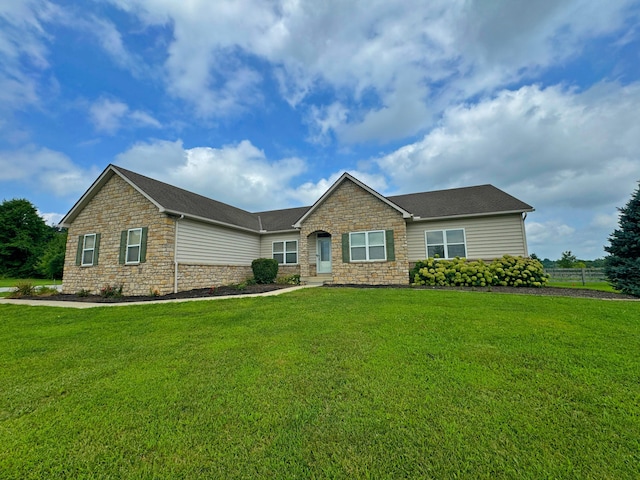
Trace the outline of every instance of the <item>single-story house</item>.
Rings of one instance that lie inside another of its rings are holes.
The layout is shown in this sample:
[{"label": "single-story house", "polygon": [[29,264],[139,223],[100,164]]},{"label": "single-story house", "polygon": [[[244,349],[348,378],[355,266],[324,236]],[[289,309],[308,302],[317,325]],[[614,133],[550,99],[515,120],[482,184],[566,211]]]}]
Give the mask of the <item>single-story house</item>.
[{"label": "single-story house", "polygon": [[147,177],[114,165],[109,165],[59,223],[69,231],[64,271],[63,292],[73,293],[82,290],[95,292],[105,286],[123,286],[124,294],[145,295],[155,291],[161,294],[241,282],[252,276],[251,263],[256,258],[275,258],[279,264],[279,275],[300,274],[303,281],[342,284],[408,284],[411,265],[428,257],[491,259],[507,255],[528,256],[524,223],[525,217],[534,208],[491,185],[485,185],[385,197],[346,172],[311,206],[252,213]]}]

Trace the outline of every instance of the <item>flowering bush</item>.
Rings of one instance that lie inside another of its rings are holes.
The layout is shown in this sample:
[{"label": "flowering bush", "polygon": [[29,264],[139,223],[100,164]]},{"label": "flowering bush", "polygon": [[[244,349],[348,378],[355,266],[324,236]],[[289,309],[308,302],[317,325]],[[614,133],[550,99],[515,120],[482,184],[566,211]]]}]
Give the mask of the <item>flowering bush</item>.
[{"label": "flowering bush", "polygon": [[528,258],[506,255],[488,264],[482,260],[472,261],[457,257],[451,260],[429,259],[417,262],[410,274],[412,285],[447,286],[474,286],[478,287],[499,286],[530,287],[542,287],[548,282],[548,275],[544,273],[542,264],[537,260]]}]

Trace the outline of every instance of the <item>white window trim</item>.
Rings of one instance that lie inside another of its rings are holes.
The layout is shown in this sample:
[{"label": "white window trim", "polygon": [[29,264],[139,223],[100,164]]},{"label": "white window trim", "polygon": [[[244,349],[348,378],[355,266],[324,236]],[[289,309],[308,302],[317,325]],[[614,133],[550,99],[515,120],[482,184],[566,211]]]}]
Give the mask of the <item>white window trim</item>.
[{"label": "white window trim", "polygon": [[[85,234],[83,238],[83,243],[81,261],[81,266],[93,266],[95,263],[95,248],[97,236],[94,232],[91,234]],[[94,237],[94,248],[86,248],[86,242],[88,237]],[[84,258],[85,260],[85,251],[92,251],[91,259],[91,263],[85,263]]]},{"label": "white window trim", "polygon": [[[134,228],[128,230],[127,235],[127,243],[125,253],[125,264],[131,265],[134,264],[139,264],[141,255],[142,247],[142,228]],[[134,247],[138,247],[138,256],[137,260],[133,261],[129,261],[129,249]],[[140,242],[136,244],[131,244],[130,239],[131,233],[135,231],[140,231]]]},{"label": "white window trim", "polygon": [[[365,231],[349,232],[349,258],[351,263],[366,262],[387,262],[386,230],[371,230],[369,231]],[[352,248],[361,248],[364,246],[352,247],[352,235],[357,234],[361,234],[365,233],[365,259],[361,260],[354,260],[352,257]],[[384,258],[370,259],[370,252],[369,250],[371,246],[376,247],[382,246],[384,250]],[[383,242],[382,245],[369,245],[369,233],[382,233]]]},{"label": "white window trim", "polygon": [[[281,264],[279,261],[279,265],[297,265],[299,262],[298,240],[280,240],[272,242],[272,259],[276,253],[282,253],[283,257],[283,261]],[[287,253],[291,254],[292,253],[296,253],[296,262],[287,262]],[[276,243],[283,243],[283,248],[282,252],[275,252],[274,247]],[[295,242],[295,250],[287,250],[287,243],[291,242]]]},{"label": "white window trim", "polygon": [[[445,256],[438,259],[453,259],[454,257],[449,256],[448,251],[448,246],[450,242],[447,241],[446,231],[461,230],[463,235],[463,243],[465,251],[465,258],[468,254],[467,244],[466,237],[466,232],[464,228],[445,228],[441,229],[431,230],[426,230],[424,234],[425,244],[426,258],[435,258],[433,257],[429,257],[429,245],[427,239],[427,234],[435,232],[442,232],[443,236],[443,243]],[[451,242],[452,245],[460,245],[460,242]]]}]

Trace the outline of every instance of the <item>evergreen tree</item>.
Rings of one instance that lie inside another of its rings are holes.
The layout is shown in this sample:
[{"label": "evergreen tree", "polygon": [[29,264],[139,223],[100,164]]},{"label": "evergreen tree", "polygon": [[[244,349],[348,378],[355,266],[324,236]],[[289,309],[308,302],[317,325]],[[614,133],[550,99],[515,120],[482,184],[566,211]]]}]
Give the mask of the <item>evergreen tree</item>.
[{"label": "evergreen tree", "polygon": [[575,263],[577,262],[577,256],[573,255],[571,251],[566,251],[562,253],[562,257],[556,262],[558,267],[561,268],[573,268]]},{"label": "evergreen tree", "polygon": [[36,265],[40,258],[46,245],[51,238],[53,229],[46,225],[45,221],[39,216],[35,207],[27,199],[13,199],[0,203],[0,276],[20,278],[26,278],[37,275]]},{"label": "evergreen tree", "polygon": [[640,297],[640,187],[638,187],[625,207],[620,209],[619,229],[614,230],[609,239],[610,245],[604,248],[610,255],[605,258],[605,274],[611,285],[623,293]]}]

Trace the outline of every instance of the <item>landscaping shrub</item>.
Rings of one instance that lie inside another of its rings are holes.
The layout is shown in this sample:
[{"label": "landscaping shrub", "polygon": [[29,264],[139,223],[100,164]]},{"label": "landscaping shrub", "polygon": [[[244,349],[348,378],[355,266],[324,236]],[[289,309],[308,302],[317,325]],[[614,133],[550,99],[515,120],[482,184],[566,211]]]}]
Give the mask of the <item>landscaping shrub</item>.
[{"label": "landscaping shrub", "polygon": [[528,258],[506,255],[501,258],[495,260],[489,264],[481,260],[469,261],[463,258],[457,258],[449,260],[439,259],[429,259],[417,262],[415,266],[410,273],[410,278],[413,285],[443,286],[468,286],[479,287],[502,286],[527,287],[542,287],[548,282],[548,276],[544,273],[542,264],[537,260]]},{"label": "landscaping shrub", "polygon": [[106,285],[100,289],[100,296],[107,298],[117,298],[122,297],[123,286],[122,284],[118,286]]},{"label": "landscaping shrub", "polygon": [[254,260],[253,260],[251,265],[256,283],[261,284],[266,284],[273,283],[278,273],[278,265],[277,260],[268,258],[259,258]]},{"label": "landscaping shrub", "polygon": [[18,298],[28,296],[32,296],[36,294],[35,288],[33,284],[29,282],[21,282],[15,285],[16,290],[12,292],[9,296],[9,298]]}]

